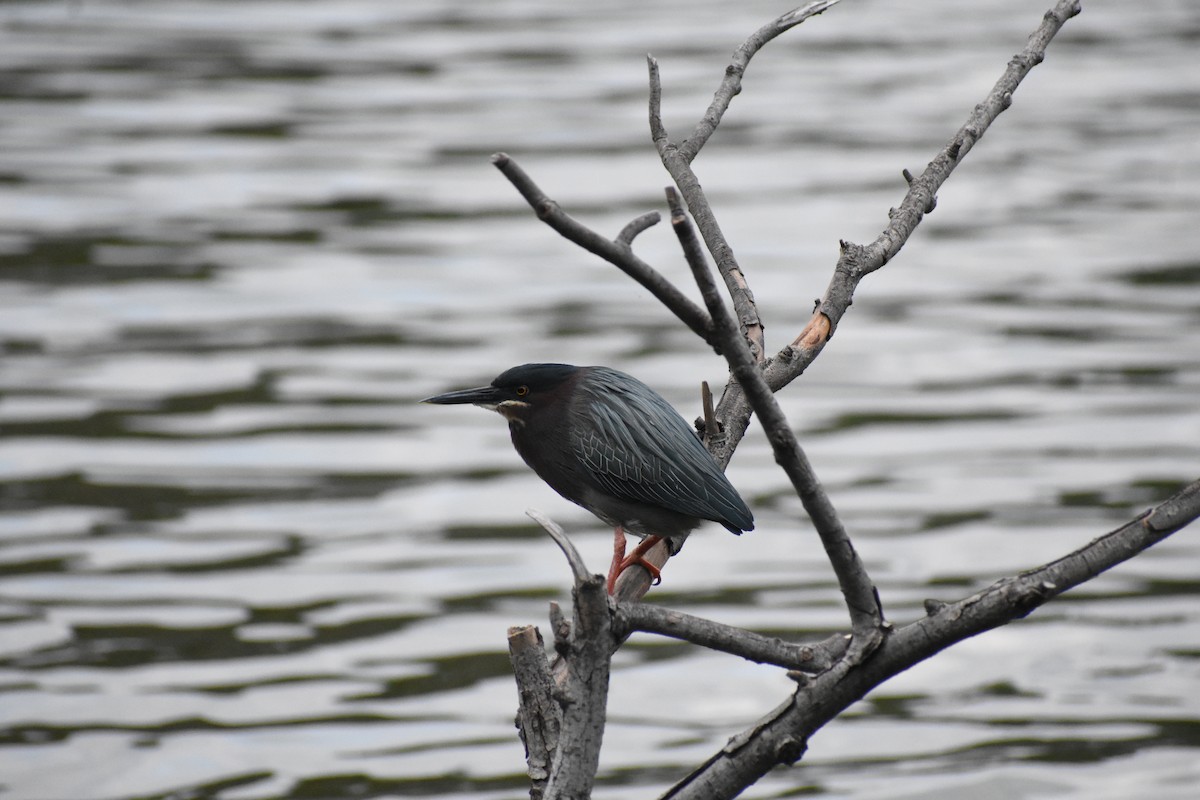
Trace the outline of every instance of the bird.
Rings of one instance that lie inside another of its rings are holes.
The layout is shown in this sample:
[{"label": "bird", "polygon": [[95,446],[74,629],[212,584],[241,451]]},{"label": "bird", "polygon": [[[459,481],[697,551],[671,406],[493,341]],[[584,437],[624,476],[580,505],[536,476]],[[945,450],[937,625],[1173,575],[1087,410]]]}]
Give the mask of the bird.
[{"label": "bird", "polygon": [[[504,371],[487,386],[448,392],[422,400],[431,404],[471,404],[499,412],[507,421],[513,445],[526,464],[559,495],[587,510],[614,529],[613,557],[607,578],[607,591],[612,595],[619,574],[634,563],[645,567],[657,583],[661,578],[659,570],[643,558],[650,548],[665,538],[673,555],[679,551],[685,538],[705,520],[717,522],[736,535],[754,528],[753,514],[694,431],[667,400],[638,379],[609,367],[530,362]],[[626,532],[643,538],[633,552],[626,557]]]}]

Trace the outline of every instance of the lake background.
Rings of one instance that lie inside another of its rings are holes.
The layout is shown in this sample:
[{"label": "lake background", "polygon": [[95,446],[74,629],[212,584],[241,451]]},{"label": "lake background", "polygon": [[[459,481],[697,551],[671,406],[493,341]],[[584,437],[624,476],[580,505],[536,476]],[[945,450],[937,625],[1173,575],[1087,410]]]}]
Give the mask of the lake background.
[{"label": "lake background", "polygon": [[[43,800],[355,798],[518,798],[526,794],[505,628],[545,620],[548,600],[569,600],[570,573],[559,552],[522,512],[536,506],[564,524],[594,569],[606,566],[612,532],[550,491],[518,461],[501,420],[477,409],[418,406],[422,396],[485,382],[511,364],[542,360],[608,364],[640,376],[694,418],[700,380],[723,384],[724,364],[631,281],[544,227],[487,158],[506,150],[570,213],[611,236],[636,215],[663,207],[664,173],[646,131],[646,51],[660,58],[667,127],[682,138],[706,107],[735,46],[788,5],[769,2],[229,2],[148,2],[2,2],[0,15],[0,798]],[[1200,6],[1181,0],[1085,4],[940,194],[938,207],[895,261],[865,280],[835,339],[781,399],[898,625],[920,616],[924,598],[954,599],[1081,546],[1200,473]],[[1200,778],[1200,533],[1195,526],[1018,623],[965,643],[889,682],[815,737],[800,767],[772,772],[747,798],[1193,798]],[[794,337],[830,278],[839,238],[869,243],[905,193],[901,169],[919,172],[984,97],[1050,2],[846,2],[766,46],[696,168],[759,301],[771,353]],[[738,539],[711,525],[694,536],[649,600],[790,639],[817,638],[847,626],[839,594],[816,538],[755,425],[729,467],[759,526]],[[652,637],[636,637],[616,658],[598,798],[654,797],[791,692],[781,671]],[[665,222],[637,239],[638,253],[697,296]]]}]

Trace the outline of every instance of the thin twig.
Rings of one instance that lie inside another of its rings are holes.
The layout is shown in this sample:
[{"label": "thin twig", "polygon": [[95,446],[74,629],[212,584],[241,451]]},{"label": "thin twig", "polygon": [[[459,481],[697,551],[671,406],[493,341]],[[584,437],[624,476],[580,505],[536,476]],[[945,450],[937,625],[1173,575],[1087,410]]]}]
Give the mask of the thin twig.
[{"label": "thin twig", "polygon": [[661,215],[656,211],[652,211],[641,215],[627,223],[619,233],[615,240],[618,244],[630,246],[636,236],[658,223],[661,219]]},{"label": "thin twig", "polygon": [[720,436],[721,432],[720,426],[716,418],[713,403],[713,397],[708,381],[701,381],[701,390],[702,412],[704,438],[705,443],[712,442]]},{"label": "thin twig", "polygon": [[779,35],[809,18],[823,12],[841,0],[818,0],[780,16],[763,26],[753,34],[736,50],[730,63],[709,107],[691,135],[679,145],[679,156],[690,163],[714,132],[734,97],[741,92],[741,80],[752,57],[767,43]]},{"label": "thin twig", "polygon": [[[608,239],[569,216],[559,205],[545,194],[525,171],[505,153],[497,153],[492,158],[492,162],[528,202],[540,219],[568,240],[612,263],[640,284],[673,313],[691,330],[712,346],[715,342],[711,322],[704,310],[686,296],[658,271],[634,254],[628,242]],[[629,234],[631,227],[645,223],[646,219],[645,214],[627,225],[620,235],[633,239]]]},{"label": "thin twig", "polygon": [[[1032,68],[1043,61],[1047,45],[1067,20],[1080,12],[1080,0],[1061,0],[1054,9],[1046,13],[1040,26],[1030,37],[1025,47],[1011,59],[1005,72],[998,80],[982,103],[976,105],[967,120],[917,179],[909,181],[909,190],[900,205],[889,212],[889,223],[877,238],[860,253],[855,245],[844,245],[843,254],[849,265],[847,278],[858,279],[880,268],[898,253],[924,217],[935,206],[937,190],[999,115],[1011,105],[1013,92]],[[835,328],[845,308],[840,306],[835,317],[829,314]]]},{"label": "thin twig", "polygon": [[[708,274],[709,270],[707,256],[703,246],[683,207],[679,194],[673,186],[667,186],[664,191],[671,214],[671,225],[681,246],[685,259],[693,275],[700,273]],[[713,305],[718,305],[724,308],[724,301],[715,283],[708,281],[699,287],[703,300],[711,318]]]}]

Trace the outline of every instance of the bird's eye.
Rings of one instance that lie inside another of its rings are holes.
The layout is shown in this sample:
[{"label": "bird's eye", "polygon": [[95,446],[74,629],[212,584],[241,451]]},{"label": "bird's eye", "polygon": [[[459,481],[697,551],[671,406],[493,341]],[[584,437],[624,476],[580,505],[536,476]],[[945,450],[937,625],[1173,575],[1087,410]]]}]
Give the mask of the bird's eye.
[{"label": "bird's eye", "polygon": [[528,386],[523,385],[516,388],[516,393],[518,397],[523,397],[529,394],[529,390]]}]

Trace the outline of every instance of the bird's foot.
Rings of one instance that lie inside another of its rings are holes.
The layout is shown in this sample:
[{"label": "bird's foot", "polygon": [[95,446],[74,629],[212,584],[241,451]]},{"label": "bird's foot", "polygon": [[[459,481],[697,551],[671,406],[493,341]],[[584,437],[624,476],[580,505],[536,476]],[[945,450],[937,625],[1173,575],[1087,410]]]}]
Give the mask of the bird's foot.
[{"label": "bird's foot", "polygon": [[656,536],[649,536],[642,540],[638,545],[628,556],[624,556],[624,537],[623,532],[621,537],[622,543],[621,552],[622,558],[618,559],[616,547],[614,547],[614,560],[608,576],[608,591],[610,595],[614,593],[616,581],[626,568],[635,564],[641,566],[650,574],[653,586],[661,583],[661,570],[655,565],[645,559],[645,555],[657,544],[662,541],[662,537]]}]

